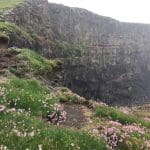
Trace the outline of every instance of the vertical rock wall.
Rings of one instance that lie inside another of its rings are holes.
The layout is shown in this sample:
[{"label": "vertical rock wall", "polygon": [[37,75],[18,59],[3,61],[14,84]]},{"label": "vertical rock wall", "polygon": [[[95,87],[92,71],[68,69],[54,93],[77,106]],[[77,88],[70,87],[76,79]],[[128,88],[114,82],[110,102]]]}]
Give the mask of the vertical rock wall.
[{"label": "vertical rock wall", "polygon": [[[83,9],[66,7],[66,6],[49,3],[45,0],[27,0],[25,4],[16,8],[5,14],[5,19],[9,21],[13,22],[32,35],[32,36],[36,35],[37,41],[37,49],[40,49],[40,52],[44,53],[46,57],[50,57],[54,51],[51,44],[56,42],[56,41],[74,44],[84,45],[81,50],[81,56],[76,56],[68,58],[65,58],[66,54],[64,56],[65,64],[64,62],[65,73],[64,84],[66,85],[74,91],[88,98],[93,98],[102,100],[110,104],[136,104],[149,102],[150,98],[150,25],[141,24],[123,23],[110,18],[97,15]],[[59,46],[56,52],[55,50],[55,58],[59,57]]]}]

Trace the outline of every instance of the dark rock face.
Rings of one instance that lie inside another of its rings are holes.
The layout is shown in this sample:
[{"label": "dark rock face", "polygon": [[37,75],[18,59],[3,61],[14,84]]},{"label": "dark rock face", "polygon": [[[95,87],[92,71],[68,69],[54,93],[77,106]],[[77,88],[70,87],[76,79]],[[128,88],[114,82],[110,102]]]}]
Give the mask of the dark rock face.
[{"label": "dark rock face", "polygon": [[0,49],[7,49],[8,47],[9,41],[9,37],[8,37],[4,35],[1,35],[0,33]]},{"label": "dark rock face", "polygon": [[[150,36],[150,25],[141,24],[123,23],[120,22],[107,17],[100,16],[83,9],[75,8],[70,8],[62,5],[52,4],[53,3],[48,4],[47,0],[28,0],[23,6],[19,6],[13,10],[7,15],[5,15],[6,20],[14,22],[19,26],[27,31],[31,34],[36,34],[42,43],[37,42],[37,47],[46,57],[51,57],[53,53],[53,49],[51,45],[51,41],[64,41],[70,43],[77,43],[84,46],[81,51],[81,56],[75,56],[69,59],[65,59],[64,65],[65,71],[64,78],[64,84],[77,93],[88,98],[93,98],[102,100],[110,104],[118,104],[123,105],[138,104],[148,102],[150,102]],[[55,52],[55,57],[59,57],[59,47],[56,54]]]}]

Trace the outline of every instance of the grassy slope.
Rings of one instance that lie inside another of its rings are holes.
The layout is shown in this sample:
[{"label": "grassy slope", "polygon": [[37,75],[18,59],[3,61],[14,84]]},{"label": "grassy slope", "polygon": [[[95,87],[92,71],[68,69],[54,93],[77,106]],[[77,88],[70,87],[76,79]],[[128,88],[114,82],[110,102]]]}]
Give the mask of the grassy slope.
[{"label": "grassy slope", "polygon": [[0,34],[5,34],[5,35],[10,37],[10,46],[25,47],[31,47],[35,41],[34,40],[30,35],[31,34],[29,34],[22,30],[17,26],[12,23],[6,22],[0,22]]},{"label": "grassy slope", "polygon": [[[90,134],[63,128],[59,128],[55,126],[51,125],[51,126],[41,118],[47,115],[48,112],[51,111],[51,104],[59,103],[60,97],[56,95],[56,93],[47,89],[47,87],[41,84],[41,82],[36,80],[32,75],[30,79],[22,78],[18,78],[13,74],[8,77],[7,83],[0,85],[0,105],[4,105],[6,108],[4,112],[0,112],[0,129],[4,129],[0,131],[0,146],[7,146],[8,149],[13,150],[17,149],[23,150],[28,149],[33,150],[38,149],[38,146],[42,145],[42,148],[46,150],[50,149],[53,150],[78,150],[76,149],[85,150],[85,149],[89,150],[93,149],[98,150],[103,150],[107,149],[104,141],[100,138],[96,138],[90,135]],[[45,72],[52,71],[60,62],[55,61],[50,61],[42,57],[36,53],[28,49],[20,49],[21,53],[16,58],[23,61],[25,60],[30,64],[30,68],[34,72],[36,72],[36,77],[39,73],[39,69],[43,68]],[[15,108],[17,110],[14,112],[6,112],[11,108]]]},{"label": "grassy slope", "polygon": [[130,114],[126,114],[122,112],[116,108],[106,107],[108,106],[101,106],[103,107],[98,107],[96,110],[96,116],[100,117],[104,117],[109,119],[110,117],[113,121],[117,121],[121,123],[122,124],[134,124],[132,123],[141,124],[143,126],[148,127],[146,128],[150,128],[150,122],[144,121],[144,120],[140,118]]},{"label": "grassy slope", "polygon": [[0,144],[6,146],[10,149],[19,149],[24,150],[28,148],[33,150],[38,148],[38,145],[42,145],[43,149],[62,150],[77,149],[86,150],[84,149],[90,150],[93,148],[97,150],[102,149],[106,149],[106,146],[103,140],[94,138],[89,135],[85,133],[59,128],[52,126],[50,126],[39,118],[40,118],[50,110],[49,106],[53,103],[58,103],[58,98],[52,95],[50,91],[49,91],[37,81],[33,80],[27,80],[23,79],[13,78],[4,86],[0,86],[6,88],[4,95],[1,95],[0,104],[5,105],[7,109],[10,108],[14,108],[18,109],[18,112],[14,112],[8,113],[6,109],[4,113],[0,113],[0,128],[3,129],[0,133]]},{"label": "grassy slope", "polygon": [[[150,134],[149,136],[150,128],[150,121],[148,121],[144,120],[143,116],[140,116],[136,115],[134,111],[137,111],[133,109],[131,113],[127,112],[125,113],[118,108],[116,107],[102,106],[98,106],[97,108],[96,106],[95,112],[94,110],[96,116],[101,120],[101,125],[105,127],[105,129],[114,129],[115,132],[113,133],[120,135],[125,138],[124,139],[123,142],[119,144],[117,149],[126,150],[131,150],[129,149],[136,150],[146,150],[150,148],[148,143],[148,146],[144,146],[146,141],[150,141]],[[148,115],[150,113],[147,113],[147,117]],[[141,111],[145,112],[144,110]],[[143,132],[143,133],[141,132],[142,130]],[[111,123],[112,122],[114,123]],[[127,135],[129,136],[126,136]]]},{"label": "grassy slope", "polygon": [[0,31],[5,33],[10,36],[12,33],[21,35],[21,36],[25,38],[25,37],[30,39],[31,41],[29,34],[20,29],[20,28],[12,23],[6,22],[0,22]]},{"label": "grassy slope", "polygon": [[[39,82],[35,80],[26,79],[12,78],[9,82],[9,83],[4,86],[6,89],[7,94],[7,98],[0,102],[2,103],[9,108],[12,108],[23,109],[26,111],[31,111],[31,114],[34,115],[46,115],[47,111],[50,111],[50,105],[57,102],[57,99],[51,96],[46,88],[41,86]],[[4,101],[6,100],[7,102]]]},{"label": "grassy slope", "polygon": [[0,9],[3,9],[12,8],[22,3],[24,0],[0,0]]},{"label": "grassy slope", "polygon": [[39,145],[42,145],[42,149],[47,150],[78,150],[76,149],[85,150],[89,150],[93,149],[98,150],[105,150],[106,148],[104,143],[102,140],[94,138],[87,134],[86,133],[78,132],[61,128],[53,127],[55,126],[50,126],[46,123],[43,122],[38,119],[28,115],[24,115],[23,113],[7,113],[3,114],[0,114],[0,128],[4,130],[0,133],[0,144],[3,145],[7,146],[10,150],[24,150],[28,149],[33,150],[37,150]]},{"label": "grassy slope", "polygon": [[[52,109],[51,104],[58,103],[62,102],[70,105],[74,104],[79,105],[91,105],[91,102],[87,103],[85,99],[73,93],[66,88],[61,88],[57,91],[50,90],[39,81],[35,79],[35,76],[41,75],[52,72],[60,65],[60,61],[53,60],[48,60],[44,58],[35,52],[28,49],[12,49],[12,51],[18,51],[21,53],[16,57],[18,63],[25,61],[28,63],[20,70],[23,74],[32,72],[32,76],[29,74],[28,78],[20,78],[15,76],[15,74],[10,74],[8,78],[7,82],[0,85],[0,105],[4,105],[6,107],[5,111],[0,113],[0,128],[3,129],[0,133],[0,145],[4,145],[10,149],[19,149],[23,150],[27,148],[33,150],[38,148],[38,146],[42,145],[42,148],[46,150],[50,149],[55,150],[78,150],[76,149],[85,150],[85,149],[89,150],[93,149],[98,150],[103,150],[107,149],[104,141],[98,136],[94,137],[96,136],[90,133],[93,129],[102,124],[105,127],[107,127],[107,122],[112,120],[120,122],[122,126],[135,123],[140,124],[145,127],[149,128],[149,123],[143,120],[132,115],[128,115],[123,113],[117,108],[113,108],[106,106],[100,106],[96,107],[96,116],[90,116],[93,118],[93,122],[96,118],[97,115],[102,121],[95,123],[91,123],[92,127],[88,130],[84,130],[85,126],[82,130],[77,131],[75,130],[62,128],[47,124],[42,118]],[[137,150],[141,150],[141,145],[143,145],[144,141],[150,139],[148,132],[143,135],[136,132],[133,132],[128,139],[121,143],[117,149],[128,150],[133,149]],[[16,111],[10,113],[6,112],[11,108],[15,108]],[[117,130],[123,131],[120,127]],[[16,67],[16,72],[18,69]],[[10,68],[13,73],[12,69]]]},{"label": "grassy slope", "polygon": [[20,62],[20,63],[24,61],[24,62],[28,62],[27,63],[24,67],[17,68],[17,70],[13,70],[13,67],[12,69],[11,67],[12,71],[17,71],[21,73],[25,73],[24,74],[28,72],[30,73],[32,72],[33,74],[42,75],[49,73],[50,73],[54,72],[52,71],[60,67],[61,63],[61,61],[57,60],[48,60],[38,54],[32,50],[28,49],[21,49],[20,52],[21,52],[17,57],[18,62]]}]

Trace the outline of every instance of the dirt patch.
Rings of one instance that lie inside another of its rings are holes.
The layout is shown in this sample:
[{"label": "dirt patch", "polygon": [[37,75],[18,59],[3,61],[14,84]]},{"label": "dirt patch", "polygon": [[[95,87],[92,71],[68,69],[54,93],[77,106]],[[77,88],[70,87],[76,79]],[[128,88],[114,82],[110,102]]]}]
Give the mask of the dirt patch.
[{"label": "dirt patch", "polygon": [[[84,126],[88,124],[90,120],[90,116],[91,114],[89,109],[84,106],[76,105],[64,105],[64,109],[67,113],[67,119],[65,123],[63,123],[63,126],[66,126],[79,129],[83,128]],[[89,112],[90,113],[85,113],[85,112]]]},{"label": "dirt patch", "polygon": [[0,84],[3,84],[7,82],[8,80],[8,79],[4,77],[0,77]]}]

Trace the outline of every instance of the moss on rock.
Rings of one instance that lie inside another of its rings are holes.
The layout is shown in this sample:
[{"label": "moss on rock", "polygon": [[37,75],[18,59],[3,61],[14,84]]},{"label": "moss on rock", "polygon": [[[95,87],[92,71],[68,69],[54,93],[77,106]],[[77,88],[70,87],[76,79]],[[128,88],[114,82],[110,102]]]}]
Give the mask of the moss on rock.
[{"label": "moss on rock", "polygon": [[22,47],[32,47],[33,43],[35,42],[31,36],[27,33],[14,24],[7,22],[0,22],[0,31],[3,35],[11,37],[10,38],[10,42],[9,46],[16,46],[21,48]]},{"label": "moss on rock", "polygon": [[32,50],[28,49],[14,49],[12,47],[11,51],[15,51],[14,50],[17,52],[19,51],[20,52],[18,56],[17,54],[16,62],[17,60],[18,64],[17,68],[10,68],[11,72],[17,74],[27,74],[25,73],[37,75],[42,75],[50,73],[53,73],[54,70],[60,67],[61,63],[61,61],[57,60],[49,60],[39,55],[39,54]]}]

